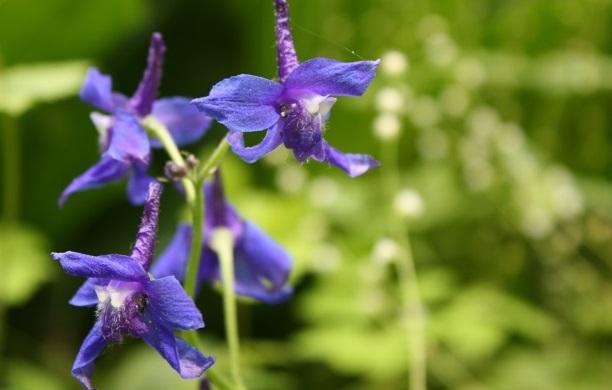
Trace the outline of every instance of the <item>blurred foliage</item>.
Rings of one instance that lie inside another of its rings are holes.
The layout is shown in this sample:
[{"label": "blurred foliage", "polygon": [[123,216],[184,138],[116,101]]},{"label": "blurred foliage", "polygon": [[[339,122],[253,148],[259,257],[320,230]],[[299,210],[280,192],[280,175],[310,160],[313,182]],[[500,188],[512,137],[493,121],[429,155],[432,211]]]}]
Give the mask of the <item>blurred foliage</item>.
[{"label": "blurred foliage", "polygon": [[[334,169],[316,163],[298,164],[282,148],[258,164],[248,165],[229,155],[222,168],[229,196],[243,215],[259,224],[293,253],[295,297],[285,304],[270,306],[242,302],[240,315],[246,377],[254,389],[400,389],[406,386],[409,339],[404,331],[409,314],[401,311],[396,268],[399,244],[391,237],[392,222],[400,216],[409,226],[426,313],[428,380],[431,389],[604,389],[612,382],[612,134],[610,111],[612,84],[612,1],[604,0],[407,1],[403,0],[291,0],[291,9],[299,58],[327,56],[347,61],[383,57],[379,76],[362,99],[338,99],[325,138],[342,150],[373,153],[384,162],[398,149],[401,187],[389,194],[389,165],[354,181]],[[3,359],[12,363],[0,368],[0,385],[13,389],[78,387],[68,374],[72,359],[91,324],[93,313],[66,304],[81,281],[58,273],[45,251],[70,249],[91,253],[122,253],[130,246],[140,211],[126,204],[123,183],[74,196],[61,212],[55,204],[64,185],[97,159],[96,133],[88,118],[89,108],[72,98],[19,112],[23,153],[23,221],[0,230],[0,264],[8,277],[0,286],[5,313]],[[162,31],[170,47],[161,91],[165,95],[204,96],[215,81],[237,73],[275,74],[270,0],[209,2],[196,1],[136,1],[0,0],[0,103],[21,98],[21,107],[76,91],[73,77],[80,65],[40,81],[27,74],[27,87],[8,93],[6,78],[40,65],[85,58],[113,76],[118,90],[132,90],[141,76],[150,31]],[[95,376],[103,389],[193,388],[190,381],[177,385],[175,373],[146,346],[130,343],[104,353]],[[207,326],[202,334],[224,368],[222,303],[215,289],[205,289],[199,300]],[[164,195],[160,248],[167,243],[182,212],[179,195],[168,189]],[[203,142],[189,149],[206,155],[224,131],[217,124]],[[153,174],[161,174],[164,156],[159,152]]]}]

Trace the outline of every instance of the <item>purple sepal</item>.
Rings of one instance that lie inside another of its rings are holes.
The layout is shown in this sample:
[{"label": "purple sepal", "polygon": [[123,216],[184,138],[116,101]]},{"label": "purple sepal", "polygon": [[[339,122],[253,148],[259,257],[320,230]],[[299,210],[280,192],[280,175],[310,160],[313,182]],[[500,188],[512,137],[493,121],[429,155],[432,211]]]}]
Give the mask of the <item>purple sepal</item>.
[{"label": "purple sepal", "polygon": [[371,156],[364,154],[356,154],[344,153],[325,143],[325,158],[319,161],[324,161],[341,169],[351,177],[356,177],[361,175],[372,169],[379,167],[380,163]]},{"label": "purple sepal", "polygon": [[167,276],[150,282],[147,287],[147,291],[149,298],[149,309],[154,316],[174,329],[186,330],[197,329],[204,327],[202,316],[192,300],[187,294],[177,279],[173,276]]},{"label": "purple sepal", "polygon": [[175,337],[172,331],[159,323],[152,321],[148,332],[143,335],[143,340],[157,350],[162,356],[180,375],[183,379],[188,379],[200,377],[204,371],[214,364],[215,360],[213,357],[207,357],[191,346],[179,338]]},{"label": "purple sepal", "polygon": [[137,117],[125,111],[120,111],[115,114],[114,123],[110,131],[110,137],[108,149],[103,154],[119,161],[127,163],[138,162],[148,165],[150,157],[150,146],[148,137],[145,130],[140,124]]},{"label": "purple sepal", "polygon": [[81,384],[85,389],[92,390],[94,389],[91,380],[93,373],[95,360],[104,349],[107,343],[102,334],[102,322],[97,320],[93,327],[83,342],[72,367],[71,373]]},{"label": "purple sepal", "polygon": [[59,200],[59,205],[61,206],[66,202],[70,195],[76,192],[88,189],[99,187],[122,178],[126,175],[129,169],[129,164],[119,161],[107,156],[103,156],[101,160],[82,174],[73,180],[63,192]]},{"label": "purple sepal", "polygon": [[244,136],[242,132],[229,130],[227,137],[227,140],[233,152],[237,155],[244,161],[248,163],[253,163],[255,162],[282,144],[282,134],[277,125],[273,125],[266,133],[262,141],[256,145],[248,147],[244,145]]},{"label": "purple sepal", "polygon": [[223,80],[215,85],[208,96],[192,100],[193,104],[200,110],[211,116],[230,129],[237,131],[256,131],[268,128],[275,124],[280,117],[274,104],[284,88],[279,84],[261,77],[243,74]]},{"label": "purple sepal", "polygon": [[[212,123],[212,118],[198,111],[198,109],[191,104],[189,99],[182,97],[173,97],[156,100],[153,106],[152,115],[163,124],[167,127],[177,146],[181,147],[192,143],[200,139],[206,132]],[[161,143],[156,139],[151,139],[151,146],[155,148],[161,147]]]},{"label": "purple sepal", "polygon": [[155,182],[151,182],[148,189],[148,196],[144,208],[141,223],[137,234],[136,241],[132,250],[131,257],[137,261],[145,270],[149,269],[153,257],[158,227],[160,200],[162,189],[161,183]]},{"label": "purple sepal", "polygon": [[102,73],[96,68],[93,67],[88,69],[83,85],[80,91],[80,97],[82,100],[95,107],[106,112],[111,113],[114,111],[115,107],[113,100],[112,87],[112,81],[111,77]]},{"label": "purple sepal", "polygon": [[150,185],[157,182],[157,180],[146,173],[148,168],[146,165],[139,163],[134,163],[132,167],[132,172],[126,190],[127,196],[130,202],[134,205],[141,205],[145,203]]},{"label": "purple sepal", "polygon": [[150,113],[160,84],[162,74],[162,70],[166,47],[161,34],[159,33],[153,33],[151,39],[147,61],[147,66],[142,79],[136,91],[130,101],[130,105],[138,115],[144,117]]},{"label": "purple sepal", "polygon": [[332,59],[324,58],[314,58],[299,65],[288,77],[284,84],[287,90],[308,91],[323,96],[359,96],[363,94],[375,76],[380,60],[371,61],[345,62],[340,62]]},{"label": "purple sepal", "polygon": [[90,278],[115,279],[125,281],[144,281],[148,279],[147,273],[143,267],[135,260],[128,256],[116,254],[97,256],[92,256],[71,251],[60,253],[52,253],[53,258],[59,261],[64,271],[69,275]]},{"label": "purple sepal", "polygon": [[99,301],[97,295],[95,291],[95,286],[104,286],[108,284],[110,280],[106,279],[88,278],[82,285],[69,302],[71,305],[80,307],[95,306],[97,305]]},{"label": "purple sepal", "polygon": [[184,280],[189,255],[192,233],[192,229],[191,225],[180,223],[170,243],[152,266],[150,271],[152,275],[157,278],[173,275],[180,281]]}]

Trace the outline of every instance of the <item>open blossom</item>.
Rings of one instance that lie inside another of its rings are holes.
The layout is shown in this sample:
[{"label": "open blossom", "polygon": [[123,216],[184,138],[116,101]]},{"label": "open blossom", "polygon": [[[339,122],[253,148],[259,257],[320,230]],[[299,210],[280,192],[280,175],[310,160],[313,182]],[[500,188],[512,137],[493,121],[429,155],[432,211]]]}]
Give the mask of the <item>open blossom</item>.
[{"label": "open blossom", "polygon": [[60,204],[64,203],[73,192],[99,187],[130,175],[127,191],[129,200],[134,204],[142,204],[145,200],[149,183],[154,180],[146,172],[151,160],[151,149],[161,145],[155,138],[150,140],[140,120],[150,115],[167,127],[175,142],[180,146],[196,141],[202,136],[210,125],[211,119],[194,108],[186,97],[174,97],[155,100],[160,84],[163,62],[166,48],[160,33],[154,33],[151,38],[147,66],[142,79],[134,95],[130,98],[112,90],[112,79],[95,68],[89,68],[80,93],[81,99],[107,114],[92,112],[91,118],[100,135],[101,158],[97,163],[71,182],[61,195]]},{"label": "open blossom", "polygon": [[[221,281],[221,272],[218,257],[210,245],[211,236],[214,229],[222,227],[227,228],[232,232],[234,240],[234,257],[235,293],[253,298],[266,303],[278,303],[288,298],[293,291],[286,285],[292,264],[290,256],[283,248],[252,222],[242,219],[231,205],[226,202],[219,172],[218,170],[213,181],[205,185],[205,193],[206,211],[204,229],[204,241],[200,266],[198,273],[198,286],[205,282]],[[159,276],[175,275],[180,281],[184,279],[188,261],[193,227],[182,223],[178,228],[171,242],[151,269],[152,275]]]},{"label": "open blossom", "polygon": [[[315,58],[299,64],[295,50],[289,23],[287,0],[275,0],[276,10],[276,39],[279,82],[244,74],[228,78],[215,85],[208,96],[193,101],[198,108],[229,128],[228,140],[233,151],[247,162],[254,162],[282,144],[292,150],[297,160],[303,162],[309,159],[328,163],[338,167],[352,177],[358,176],[377,166],[378,162],[369,155],[344,153],[330,146],[323,137],[324,126],[330,115],[330,109],[336,101],[335,96],[359,96],[363,94],[374,77],[379,61],[362,61],[346,63],[324,58]],[[249,147],[244,144],[244,132],[267,130],[266,134],[260,144]]]},{"label": "open blossom", "polygon": [[148,272],[154,250],[157,230],[161,185],[154,181],[150,186],[141,224],[131,256],[116,254],[94,256],[73,252],[56,253],[52,254],[67,274],[89,278],[69,302],[76,306],[97,306],[97,319],[92,329],[85,339],[72,367],[72,374],[86,389],[93,389],[91,380],[95,360],[108,344],[119,343],[126,337],[141,338],[158,351],[183,378],[197,378],[214,363],[214,358],[207,357],[178,337],[174,336],[174,330],[188,330],[202,328],[204,324],[201,313],[173,275],[157,279],[152,278]]}]

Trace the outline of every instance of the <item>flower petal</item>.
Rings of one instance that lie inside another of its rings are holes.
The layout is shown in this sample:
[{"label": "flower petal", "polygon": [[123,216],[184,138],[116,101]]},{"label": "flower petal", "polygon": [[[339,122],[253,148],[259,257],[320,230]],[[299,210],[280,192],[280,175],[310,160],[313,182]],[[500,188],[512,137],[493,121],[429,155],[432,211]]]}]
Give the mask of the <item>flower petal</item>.
[{"label": "flower petal", "polygon": [[83,85],[80,91],[80,98],[84,101],[99,109],[110,113],[114,111],[115,106],[113,102],[112,91],[112,81],[111,77],[102,73],[96,68],[93,67],[88,69]]},{"label": "flower petal", "polygon": [[95,291],[95,286],[104,286],[109,283],[109,279],[89,278],[83,284],[71,299],[69,303],[74,306],[86,307],[87,306],[94,306],[98,304],[99,300],[97,295]]},{"label": "flower petal", "polygon": [[288,298],[291,294],[291,289],[286,284],[292,264],[289,254],[262,230],[254,224],[247,221],[243,235],[236,245],[234,256],[235,279],[236,290],[238,294],[249,296],[267,303],[278,303]]},{"label": "flower petal", "polygon": [[372,169],[380,166],[379,162],[369,155],[363,154],[356,154],[344,153],[325,143],[325,158],[318,161],[324,161],[341,169],[347,173],[351,177],[356,177],[361,175]]},{"label": "flower petal", "polygon": [[128,163],[138,161],[144,164],[148,164],[150,157],[150,144],[146,132],[135,116],[125,111],[119,111],[115,116],[115,121],[110,131],[109,147],[103,154],[114,159]]},{"label": "flower petal", "polygon": [[182,340],[174,336],[171,330],[157,323],[153,320],[149,325],[149,331],[143,335],[143,340],[157,350],[162,356],[184,379],[197,378],[215,362],[214,358],[206,356]]},{"label": "flower petal", "polygon": [[195,305],[192,299],[187,294],[177,279],[173,276],[168,276],[163,278],[153,280],[147,284],[146,288],[149,295],[149,309],[154,316],[164,323],[164,325],[173,329],[179,329],[183,330],[198,329],[204,327],[204,323],[200,312]]},{"label": "flower petal", "polygon": [[151,111],[156,95],[157,95],[162,74],[162,70],[166,47],[161,34],[159,33],[153,33],[151,39],[147,61],[147,66],[142,79],[135,93],[130,101],[130,104],[138,115],[142,117],[148,115]]},{"label": "flower petal", "polygon": [[282,142],[282,136],[278,124],[271,127],[266,133],[263,139],[259,144],[250,147],[244,146],[244,135],[239,131],[229,131],[227,138],[233,152],[239,156],[242,160],[248,163],[253,163],[279,146]]},{"label": "flower petal", "polygon": [[120,179],[126,175],[129,169],[129,164],[121,161],[118,161],[110,157],[103,157],[100,161],[82,174],[73,180],[63,192],[59,200],[59,205],[61,206],[66,202],[70,195],[76,192],[92,188],[96,188]]},{"label": "flower petal", "polygon": [[70,251],[61,253],[52,253],[53,258],[59,261],[64,271],[70,275],[91,278],[101,278],[131,281],[144,281],[149,279],[147,273],[140,264],[129,256],[115,254],[100,256],[92,256]]},{"label": "flower petal", "polygon": [[216,84],[207,97],[199,98],[192,101],[197,108],[216,119],[216,120],[232,130],[245,132],[265,129],[270,127],[276,123],[280,117],[273,104],[282,92],[283,87],[276,82],[255,76],[243,74],[226,79]]},{"label": "flower petal", "polygon": [[374,77],[380,60],[373,61],[341,62],[326,58],[314,58],[299,65],[287,79],[285,85],[289,93],[296,91],[309,91],[324,96],[328,95],[341,96],[359,96],[363,94]]},{"label": "flower petal", "polygon": [[[174,97],[156,100],[153,106],[152,115],[167,127],[176,144],[180,147],[190,144],[200,139],[206,133],[212,122],[212,118],[200,112],[195,106],[190,103],[189,99],[182,97]],[[151,139],[151,147],[160,148],[162,144],[156,139]]]},{"label": "flower petal", "polygon": [[191,225],[185,224],[180,224],[177,229],[174,236],[169,244],[153,265],[150,271],[152,275],[157,278],[173,275],[179,280],[183,280],[185,273],[190,249],[192,233],[192,229]]},{"label": "flower petal", "polygon": [[129,180],[126,190],[129,201],[134,205],[142,205],[146,201],[149,185],[157,181],[146,173],[148,167],[145,164],[137,163],[133,165],[132,175]]},{"label": "flower petal", "polygon": [[97,321],[83,342],[75,360],[71,371],[72,375],[88,390],[94,389],[91,382],[94,366],[94,361],[103,350],[107,343],[102,336],[101,325],[101,321]]}]

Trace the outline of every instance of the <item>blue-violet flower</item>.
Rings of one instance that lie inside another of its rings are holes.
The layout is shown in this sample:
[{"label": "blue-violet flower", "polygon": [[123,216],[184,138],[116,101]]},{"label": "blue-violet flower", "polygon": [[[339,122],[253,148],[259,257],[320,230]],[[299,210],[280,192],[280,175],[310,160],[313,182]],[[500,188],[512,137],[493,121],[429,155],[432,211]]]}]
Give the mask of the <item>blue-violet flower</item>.
[{"label": "blue-violet flower", "polygon": [[[379,165],[370,155],[344,153],[329,145],[323,138],[324,126],[330,115],[330,110],[336,100],[335,96],[359,96],[363,94],[374,77],[379,61],[362,61],[346,63],[326,58],[314,58],[299,65],[290,28],[287,0],[275,0],[276,14],[276,39],[279,82],[244,74],[228,78],[215,85],[208,96],[192,100],[198,108],[226,126],[229,131],[228,140],[233,151],[245,161],[252,163],[282,144],[293,151],[295,158],[301,162],[311,159],[328,163],[340,168],[352,177],[358,176]],[[267,129],[265,136],[259,144],[251,147],[244,146],[244,132],[260,131]]]},{"label": "blue-violet flower", "polygon": [[201,314],[174,276],[154,279],[148,273],[154,250],[157,231],[161,185],[156,182],[151,182],[138,235],[130,256],[115,254],[94,256],[73,252],[51,253],[67,274],[88,278],[70,301],[74,306],[97,306],[97,319],[92,329],[86,337],[72,366],[72,375],[87,389],[93,389],[91,380],[95,360],[108,344],[119,343],[126,337],[141,338],[158,351],[183,378],[197,378],[214,363],[214,358],[205,356],[180,338],[174,336],[173,330],[187,330],[203,328],[204,324]]},{"label": "blue-violet flower", "polygon": [[157,148],[161,146],[157,139],[149,139],[141,123],[141,119],[151,115],[167,127],[175,142],[180,146],[197,141],[206,131],[212,120],[189,104],[189,99],[184,97],[173,97],[155,100],[159,87],[166,48],[161,34],[153,33],[151,39],[146,70],[136,91],[131,98],[112,91],[112,79],[95,68],[89,68],[80,95],[82,100],[110,115],[95,112],[91,113],[91,119],[100,134],[101,159],[93,166],[72,181],[62,194],[59,201],[62,205],[74,192],[102,186],[130,175],[127,191],[128,198],[134,205],[142,204],[145,200],[149,183],[154,180],[146,172],[151,160],[151,148]]},{"label": "blue-violet flower", "polygon": [[[286,285],[292,262],[287,252],[256,225],[241,218],[233,207],[226,201],[219,171],[217,170],[212,182],[204,185],[206,209],[204,229],[204,241],[197,281],[199,286],[206,281],[210,283],[221,280],[219,261],[216,253],[210,246],[210,240],[213,230],[220,227],[229,228],[234,237],[234,258],[235,290],[237,294],[250,297],[266,303],[278,303],[288,298],[293,291]],[[151,273],[157,277],[173,275],[180,280],[184,279],[188,261],[193,228],[186,224],[180,224],[172,240],[152,268]]]}]

